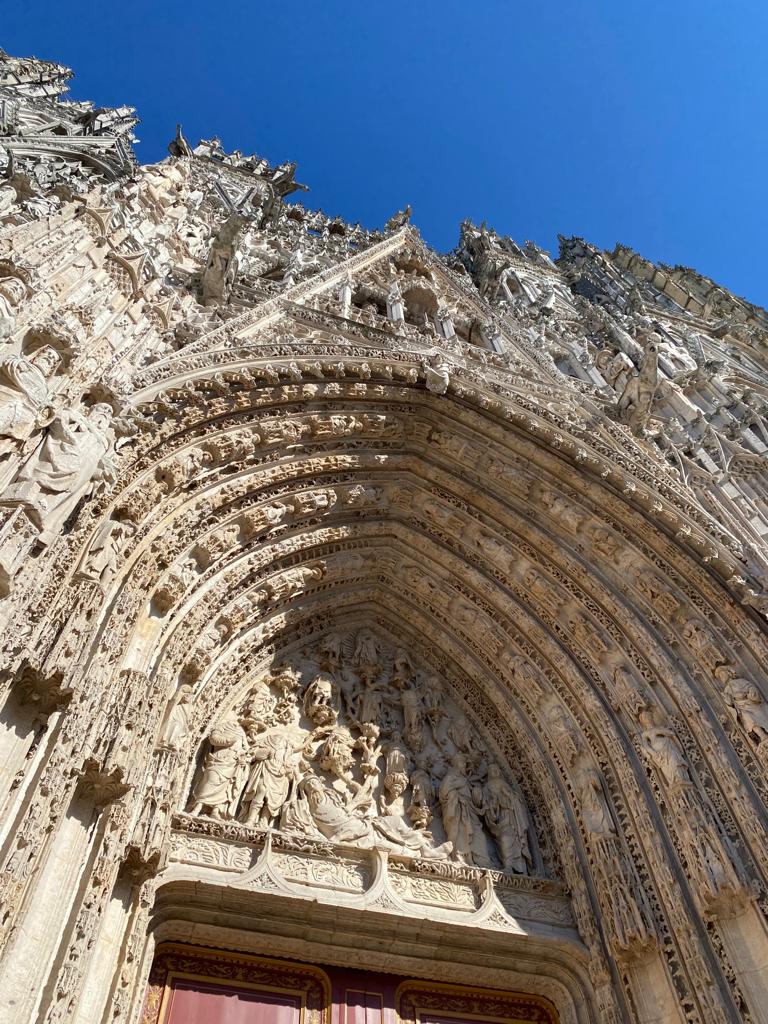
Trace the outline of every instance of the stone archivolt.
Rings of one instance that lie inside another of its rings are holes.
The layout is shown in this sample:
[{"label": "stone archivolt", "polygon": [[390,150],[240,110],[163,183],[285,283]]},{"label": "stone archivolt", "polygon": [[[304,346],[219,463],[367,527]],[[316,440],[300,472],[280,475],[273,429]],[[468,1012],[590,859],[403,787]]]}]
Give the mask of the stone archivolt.
[{"label": "stone archivolt", "polygon": [[[402,212],[378,233],[287,203],[296,169],[175,137],[168,161],[139,169],[130,152],[131,113],[60,102],[66,68],[0,56],[3,131],[0,165],[0,608],[3,674],[0,989],[9,1020],[137,1020],[156,941],[183,938],[192,926],[202,942],[307,958],[532,992],[551,1000],[563,1021],[765,1021],[768,1002],[766,613],[766,313],[685,268],[654,267],[624,248],[604,254],[578,239],[563,240],[559,259],[466,222],[454,254],[431,253]],[[422,958],[413,928],[416,912],[434,936]],[[385,957],[375,930],[385,920],[393,946]],[[62,131],[28,131],[55,115]]]}]

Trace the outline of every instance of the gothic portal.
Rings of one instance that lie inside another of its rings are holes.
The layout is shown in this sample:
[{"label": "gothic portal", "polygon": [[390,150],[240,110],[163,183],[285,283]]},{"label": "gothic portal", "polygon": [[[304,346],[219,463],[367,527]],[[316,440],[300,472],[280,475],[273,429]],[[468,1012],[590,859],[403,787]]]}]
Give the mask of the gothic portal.
[{"label": "gothic portal", "polygon": [[0,54],[0,892],[0,1017],[17,1024],[445,1024],[463,1022],[710,1024],[768,1021],[768,541],[768,314],[687,268],[651,264],[621,245],[608,254],[579,239],[562,239],[558,258],[466,221],[453,253],[433,253],[400,211],[379,232],[328,217],[296,201],[295,169],[203,142],[193,149],[179,128],[162,163],[139,167],[132,151],[133,110],[66,101],[66,67]]}]

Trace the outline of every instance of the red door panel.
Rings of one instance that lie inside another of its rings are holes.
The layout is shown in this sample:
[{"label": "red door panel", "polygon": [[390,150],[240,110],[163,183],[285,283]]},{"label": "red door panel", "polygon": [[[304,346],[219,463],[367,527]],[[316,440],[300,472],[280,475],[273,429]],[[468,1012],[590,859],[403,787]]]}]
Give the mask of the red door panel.
[{"label": "red door panel", "polygon": [[210,982],[173,978],[166,1018],[167,1024],[300,1024],[301,1003],[298,998],[285,994],[274,994],[233,988],[229,986],[212,984]]}]

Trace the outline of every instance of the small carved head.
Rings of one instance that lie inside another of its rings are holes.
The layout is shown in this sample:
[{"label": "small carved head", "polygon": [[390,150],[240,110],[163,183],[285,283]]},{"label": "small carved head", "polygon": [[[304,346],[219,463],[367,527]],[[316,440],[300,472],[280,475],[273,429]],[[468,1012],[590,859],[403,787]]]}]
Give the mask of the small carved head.
[{"label": "small carved head", "polygon": [[50,377],[55,371],[61,363],[61,356],[53,346],[44,345],[29,355],[29,361],[38,368],[45,377]]}]

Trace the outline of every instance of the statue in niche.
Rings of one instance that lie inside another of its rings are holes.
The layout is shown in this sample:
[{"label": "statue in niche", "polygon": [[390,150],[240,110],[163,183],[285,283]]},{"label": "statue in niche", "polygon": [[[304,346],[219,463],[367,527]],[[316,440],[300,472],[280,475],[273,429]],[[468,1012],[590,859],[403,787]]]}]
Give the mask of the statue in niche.
[{"label": "statue in niche", "polygon": [[712,672],[725,661],[710,631],[699,621],[692,618],[685,622],[682,627],[682,635],[690,647],[698,657],[703,667]]},{"label": "statue in niche", "polygon": [[338,702],[338,687],[330,676],[326,673],[320,673],[311,681],[304,694],[303,703],[304,714],[312,721],[315,726],[324,726],[335,725],[339,715]]},{"label": "statue in niche", "polygon": [[703,881],[710,898],[717,898],[722,887],[730,882],[731,880],[721,858],[716,851],[708,835],[702,831],[698,831],[696,845],[700,867],[700,871],[703,877]]},{"label": "statue in niche", "polygon": [[596,355],[595,365],[606,381],[617,393],[622,394],[630,377],[635,371],[635,365],[629,356],[622,351],[614,353],[607,349],[603,349]]},{"label": "statue in niche", "polygon": [[56,415],[39,446],[22,466],[3,499],[8,503],[18,503],[30,508],[37,525],[41,528],[40,541],[47,544],[56,536],[81,499],[91,492],[98,483],[112,483],[116,478],[112,455],[114,439],[111,423],[113,414],[111,406],[105,403],[97,403],[85,414],[66,409]]},{"label": "statue in niche", "polygon": [[691,784],[689,770],[679,740],[673,730],[657,722],[657,716],[652,708],[647,708],[640,712],[639,721],[643,729],[641,734],[643,743],[651,761],[660,773],[667,786],[674,788]]},{"label": "statue in niche", "polygon": [[51,398],[50,380],[60,363],[59,353],[51,346],[43,346],[28,356],[11,355],[0,358],[0,489],[10,482],[17,467],[17,459],[13,457],[20,455],[23,444],[36,431],[46,425],[52,414],[47,405]]},{"label": "statue in niche", "polygon": [[311,566],[300,566],[284,570],[275,580],[267,583],[266,588],[266,596],[269,601],[277,602],[290,599],[307,589],[312,583],[319,582],[325,574],[325,567],[322,563]]},{"label": "statue in niche", "polygon": [[248,743],[246,734],[236,717],[230,713],[221,720],[211,731],[208,738],[210,749],[204,761],[201,777],[193,791],[189,813],[198,814],[205,810],[214,818],[229,819],[233,817],[248,770]]},{"label": "statue in niche", "polygon": [[427,390],[437,394],[446,394],[450,383],[450,365],[444,358],[440,352],[435,352],[430,357],[429,361],[422,364],[425,376]]},{"label": "statue in niche", "polygon": [[440,783],[438,794],[445,831],[452,844],[454,858],[472,866],[483,867],[490,867],[492,863],[479,814],[479,803],[467,778],[467,766],[465,756],[457,751],[450,759],[449,766]]},{"label": "statue in niche", "polygon": [[533,866],[530,848],[528,815],[522,800],[516,791],[504,781],[498,765],[492,762],[488,767],[486,783],[483,790],[483,815],[490,831],[496,841],[505,871],[526,875]]},{"label": "statue in niche", "polygon": [[599,772],[587,763],[576,768],[575,777],[577,793],[580,809],[581,821],[586,831],[593,836],[601,837],[614,836],[615,830],[612,817],[604,795],[602,780]]},{"label": "statue in niche", "polygon": [[725,684],[724,699],[735,717],[747,734],[759,747],[768,740],[768,706],[755,684],[746,678],[737,676],[733,666],[725,665],[717,669],[715,674],[719,680]]},{"label": "statue in niche", "polygon": [[96,581],[104,591],[116,574],[119,555],[124,542],[136,533],[136,524],[120,519],[108,519],[102,524],[81,564],[78,572],[82,577]]},{"label": "statue in niche", "polygon": [[361,673],[367,677],[373,676],[378,673],[382,659],[381,648],[377,639],[370,630],[364,629],[359,631],[355,639],[353,658]]},{"label": "statue in niche", "polygon": [[582,748],[581,738],[574,724],[562,704],[556,700],[549,708],[546,713],[547,722],[550,728],[556,746],[566,758],[569,763],[578,755]]},{"label": "statue in niche", "polygon": [[193,689],[192,683],[182,683],[178,690],[177,695],[167,721],[164,738],[162,746],[173,750],[181,750],[188,739],[191,708],[190,707]]},{"label": "statue in niche", "polygon": [[248,754],[251,761],[251,768],[243,791],[241,817],[247,825],[258,824],[263,827],[268,827],[282,809],[288,798],[292,782],[299,779],[299,754],[303,751],[306,740],[305,734],[298,727],[298,711],[289,725],[273,726],[258,734],[249,747]]}]

